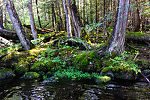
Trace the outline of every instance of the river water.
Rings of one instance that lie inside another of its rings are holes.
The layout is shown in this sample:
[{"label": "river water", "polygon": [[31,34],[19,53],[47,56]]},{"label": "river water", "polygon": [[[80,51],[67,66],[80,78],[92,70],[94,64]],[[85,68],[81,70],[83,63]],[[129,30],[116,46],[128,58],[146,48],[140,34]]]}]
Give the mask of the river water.
[{"label": "river water", "polygon": [[99,85],[91,84],[93,82],[88,82],[89,84],[86,83],[76,82],[63,81],[58,83],[48,83],[41,81],[28,81],[16,80],[12,80],[14,81],[6,82],[1,82],[0,85],[0,100],[150,100],[150,88],[148,84],[144,82],[139,82],[132,84],[127,83],[123,84],[119,84],[115,82],[112,82],[107,84],[103,84]]}]

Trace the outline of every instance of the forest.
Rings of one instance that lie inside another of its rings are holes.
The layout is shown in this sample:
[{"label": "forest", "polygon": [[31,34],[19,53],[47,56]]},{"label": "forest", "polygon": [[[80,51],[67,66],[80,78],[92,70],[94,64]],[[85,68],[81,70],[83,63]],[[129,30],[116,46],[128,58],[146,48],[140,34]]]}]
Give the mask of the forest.
[{"label": "forest", "polygon": [[150,51],[150,0],[0,0],[0,99],[5,100],[20,100],[24,99],[39,100],[37,99],[48,100],[97,100],[101,99],[112,100],[114,99],[119,100],[124,100],[128,99],[139,100],[137,99],[148,100],[150,97]]}]

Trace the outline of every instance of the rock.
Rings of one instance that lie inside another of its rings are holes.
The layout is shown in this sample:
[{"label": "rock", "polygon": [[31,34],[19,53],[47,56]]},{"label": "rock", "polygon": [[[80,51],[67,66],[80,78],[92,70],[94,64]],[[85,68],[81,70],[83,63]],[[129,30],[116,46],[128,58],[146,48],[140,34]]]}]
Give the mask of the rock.
[{"label": "rock", "polygon": [[22,79],[29,80],[38,79],[40,76],[41,75],[35,72],[27,72],[20,78]]},{"label": "rock", "polygon": [[53,77],[47,78],[47,79],[42,82],[44,83],[55,83],[59,82],[59,78],[55,76],[51,76]]},{"label": "rock", "polygon": [[138,75],[134,72],[132,71],[126,71],[128,72],[119,71],[121,72],[117,71],[119,72],[114,72],[114,78],[119,79],[125,80],[129,80],[133,81],[136,80]]},{"label": "rock", "polygon": [[15,75],[11,69],[0,69],[0,79],[13,79],[11,78],[15,77]]}]

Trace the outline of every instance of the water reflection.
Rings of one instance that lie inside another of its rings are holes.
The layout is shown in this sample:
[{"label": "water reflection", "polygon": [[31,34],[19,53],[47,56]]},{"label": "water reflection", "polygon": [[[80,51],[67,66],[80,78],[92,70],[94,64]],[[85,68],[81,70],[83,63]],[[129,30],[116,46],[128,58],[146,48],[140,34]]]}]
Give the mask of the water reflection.
[{"label": "water reflection", "polygon": [[71,82],[55,83],[46,83],[35,81],[29,81],[31,82],[25,81],[16,80],[12,82],[3,83],[1,81],[0,86],[0,100],[137,100],[141,99],[144,100],[148,100],[150,97],[150,90],[146,83],[144,83],[140,82],[133,85],[128,85],[130,86],[124,85],[120,85],[113,83],[112,83],[105,85],[91,85],[80,83]]}]

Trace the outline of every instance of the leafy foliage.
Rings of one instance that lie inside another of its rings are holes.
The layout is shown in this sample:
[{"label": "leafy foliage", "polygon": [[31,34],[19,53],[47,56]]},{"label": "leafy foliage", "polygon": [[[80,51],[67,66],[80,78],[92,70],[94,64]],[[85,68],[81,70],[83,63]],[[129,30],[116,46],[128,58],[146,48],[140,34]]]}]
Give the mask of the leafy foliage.
[{"label": "leafy foliage", "polygon": [[125,71],[123,72],[131,71],[135,72],[137,75],[139,71],[140,72],[139,68],[138,70],[138,65],[136,65],[133,61],[129,60],[128,59],[130,55],[125,51],[122,55],[123,56],[118,57],[110,58],[109,59],[108,61],[107,59],[108,67],[104,67],[102,71],[100,72],[102,73],[110,71],[116,72],[119,71]]}]

